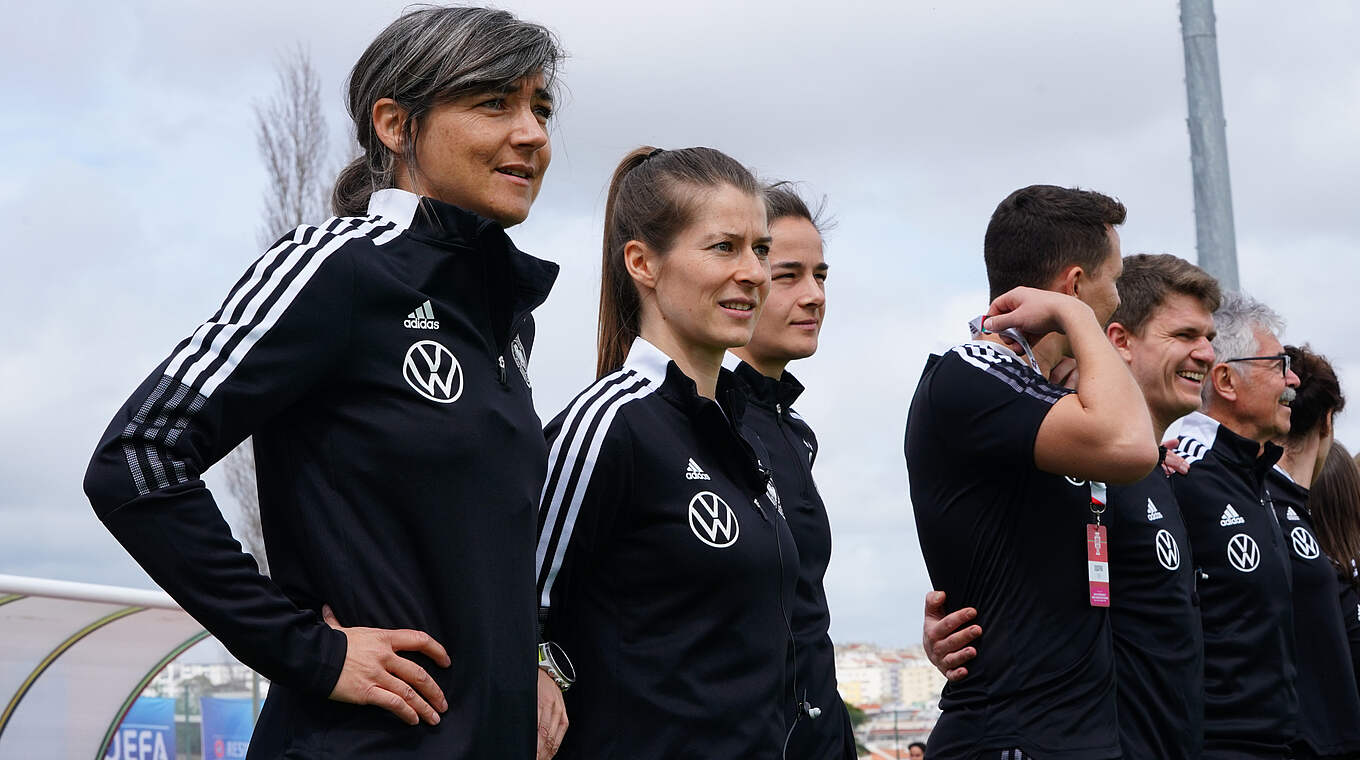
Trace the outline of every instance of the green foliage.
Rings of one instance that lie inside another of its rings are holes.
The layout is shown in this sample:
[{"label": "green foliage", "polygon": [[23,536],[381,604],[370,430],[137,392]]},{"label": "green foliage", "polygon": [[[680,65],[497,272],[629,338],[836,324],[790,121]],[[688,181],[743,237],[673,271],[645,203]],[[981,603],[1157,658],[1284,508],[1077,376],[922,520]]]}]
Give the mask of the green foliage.
[{"label": "green foliage", "polygon": [[867,719],[866,713],[855,705],[846,702],[845,705],[849,714],[852,726],[857,727],[864,723]]}]

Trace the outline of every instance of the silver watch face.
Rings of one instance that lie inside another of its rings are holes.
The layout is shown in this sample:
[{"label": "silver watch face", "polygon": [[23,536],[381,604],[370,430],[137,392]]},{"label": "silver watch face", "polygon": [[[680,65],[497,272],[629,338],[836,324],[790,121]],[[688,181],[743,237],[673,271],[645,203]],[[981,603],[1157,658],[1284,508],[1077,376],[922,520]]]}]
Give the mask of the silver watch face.
[{"label": "silver watch face", "polygon": [[543,646],[545,664],[555,672],[548,673],[569,684],[575,681],[574,667],[570,659],[560,645],[553,642],[545,642]]}]

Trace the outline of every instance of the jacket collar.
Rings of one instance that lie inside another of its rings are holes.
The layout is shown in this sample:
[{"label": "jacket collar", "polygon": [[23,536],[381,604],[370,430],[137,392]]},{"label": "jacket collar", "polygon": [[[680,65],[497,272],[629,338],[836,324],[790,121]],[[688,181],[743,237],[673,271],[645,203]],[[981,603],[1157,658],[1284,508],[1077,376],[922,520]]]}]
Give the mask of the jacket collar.
[{"label": "jacket collar", "polygon": [[747,487],[757,493],[765,487],[770,474],[751,445],[740,433],[747,398],[743,384],[725,367],[720,370],[714,400],[699,396],[695,382],[681,371],[677,364],[658,348],[639,336],[634,340],[623,366],[624,370],[632,370],[656,386],[655,393],[677,408],[693,421],[702,436],[732,456],[733,475],[742,479]]},{"label": "jacket collar", "polygon": [[[804,387],[789,371],[784,371],[778,379],[766,376],[744,361],[738,360],[731,364],[725,359],[723,367],[731,369],[737,380],[741,382],[751,403],[759,407],[774,411],[779,405],[788,410],[804,391]],[[731,358],[736,358],[731,354],[727,354]]]},{"label": "jacket collar", "polygon": [[[632,370],[657,386],[657,392],[692,417],[713,402],[697,394],[697,384],[682,371],[669,356],[645,339],[636,337],[622,367],[627,370]],[[730,370],[722,368],[716,386],[715,399],[721,410],[734,425],[739,424],[745,405],[745,395]]]},{"label": "jacket collar", "polygon": [[1268,441],[1263,450],[1257,442],[1239,435],[1205,413],[1196,411],[1174,422],[1163,437],[1189,438],[1199,441],[1211,449],[1227,463],[1250,469],[1269,469],[1280,459],[1284,449]]},{"label": "jacket collar", "polygon": [[368,209],[370,215],[380,216],[397,224],[403,231],[442,244],[475,247],[484,237],[505,238],[505,231],[499,224],[476,213],[429,197],[419,195],[397,188],[387,188],[374,192],[370,197]]},{"label": "jacket collar", "polygon": [[1310,491],[1307,487],[1295,481],[1291,475],[1276,464],[1271,469],[1267,476],[1267,483],[1272,492],[1283,496],[1283,500],[1291,505],[1296,504],[1306,508]]},{"label": "jacket collar", "polygon": [[443,248],[460,248],[501,256],[513,278],[514,291],[512,309],[515,318],[541,305],[546,299],[559,273],[559,265],[532,256],[519,250],[498,223],[459,207],[397,188],[387,188],[374,192],[370,197],[368,209],[370,215],[381,217],[394,223],[399,230]]}]

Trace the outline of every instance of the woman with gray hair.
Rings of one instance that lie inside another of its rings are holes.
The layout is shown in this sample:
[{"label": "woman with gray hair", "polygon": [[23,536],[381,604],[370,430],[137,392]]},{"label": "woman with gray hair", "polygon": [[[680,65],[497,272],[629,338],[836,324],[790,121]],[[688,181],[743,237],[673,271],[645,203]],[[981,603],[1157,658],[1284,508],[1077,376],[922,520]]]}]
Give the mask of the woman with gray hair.
[{"label": "woman with gray hair", "polygon": [[[333,195],[337,217],[290,232],[248,269],[216,314],[186,338],[134,393],[105,432],[84,485],[99,518],[149,574],[240,659],[273,681],[250,747],[251,758],[526,758],[551,756],[566,727],[558,683],[569,684],[564,663],[548,658],[546,672],[535,668],[534,520],[547,455],[526,372],[534,335],[531,311],[545,301],[558,267],[518,251],[503,230],[526,219],[552,155],[548,132],[560,48],[549,30],[490,9],[423,7],[404,14],[376,37],[351,72],[348,103],[362,154],[340,176]],[[200,474],[248,436],[254,439],[261,516],[273,577],[264,577],[232,537]]]}]

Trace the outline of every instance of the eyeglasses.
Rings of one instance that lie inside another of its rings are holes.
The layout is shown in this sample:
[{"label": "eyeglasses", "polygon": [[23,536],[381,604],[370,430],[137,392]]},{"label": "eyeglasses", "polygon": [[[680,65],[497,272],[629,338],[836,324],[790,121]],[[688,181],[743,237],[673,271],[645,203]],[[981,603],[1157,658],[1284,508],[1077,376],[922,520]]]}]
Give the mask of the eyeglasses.
[{"label": "eyeglasses", "polygon": [[1221,363],[1227,363],[1251,361],[1278,361],[1282,363],[1281,368],[1282,376],[1286,376],[1290,373],[1291,363],[1290,358],[1288,354],[1282,353],[1277,355],[1265,356],[1257,356],[1237,358],[1225,360]]}]

